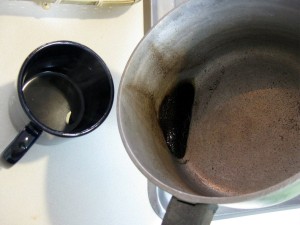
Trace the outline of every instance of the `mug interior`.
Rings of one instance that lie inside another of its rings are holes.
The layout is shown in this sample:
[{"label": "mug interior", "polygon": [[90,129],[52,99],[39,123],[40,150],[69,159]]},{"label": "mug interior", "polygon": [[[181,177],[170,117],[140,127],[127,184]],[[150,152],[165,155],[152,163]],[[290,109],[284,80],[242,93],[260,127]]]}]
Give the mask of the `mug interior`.
[{"label": "mug interior", "polygon": [[27,114],[34,122],[50,133],[59,136],[76,136],[84,134],[98,127],[104,120],[107,116],[111,108],[113,100],[113,82],[109,70],[103,61],[95,52],[83,45],[73,42],[63,41],[49,43],[40,47],[30,54],[24,63],[20,71],[18,82],[18,90],[21,103]]}]

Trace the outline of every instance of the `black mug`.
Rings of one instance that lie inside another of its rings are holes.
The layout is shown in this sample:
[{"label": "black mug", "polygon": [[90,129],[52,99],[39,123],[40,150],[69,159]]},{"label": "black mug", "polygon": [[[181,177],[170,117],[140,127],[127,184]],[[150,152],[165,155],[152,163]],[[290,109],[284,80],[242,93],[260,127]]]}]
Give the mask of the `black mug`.
[{"label": "black mug", "polygon": [[114,90],[113,81],[109,70],[104,62],[94,51],[83,45],[75,42],[67,41],[56,41],[44,45],[36,49],[27,57],[20,70],[17,82],[18,103],[19,107],[11,106],[9,110],[12,121],[18,121],[17,115],[26,115],[20,120],[24,122],[23,128],[17,136],[8,146],[4,151],[2,156],[9,164],[15,164],[25,154],[38,138],[44,137],[51,142],[55,142],[56,137],[68,138],[81,136],[90,132],[97,128],[106,118],[111,110],[114,94]]}]

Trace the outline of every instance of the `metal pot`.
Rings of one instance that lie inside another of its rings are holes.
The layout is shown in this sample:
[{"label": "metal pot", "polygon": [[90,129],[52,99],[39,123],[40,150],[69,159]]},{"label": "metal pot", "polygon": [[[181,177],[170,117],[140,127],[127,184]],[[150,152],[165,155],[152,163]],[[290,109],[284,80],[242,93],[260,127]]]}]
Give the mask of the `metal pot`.
[{"label": "metal pot", "polygon": [[130,58],[122,78],[119,89],[117,107],[119,129],[125,147],[132,161],[151,182],[174,196],[164,220],[163,224],[200,224],[209,223],[218,204],[228,204],[232,207],[247,208],[265,207],[283,202],[300,194],[300,140],[300,4],[298,0],[253,0],[249,1],[231,0],[190,0],[174,10],[159,22],[141,41]]}]

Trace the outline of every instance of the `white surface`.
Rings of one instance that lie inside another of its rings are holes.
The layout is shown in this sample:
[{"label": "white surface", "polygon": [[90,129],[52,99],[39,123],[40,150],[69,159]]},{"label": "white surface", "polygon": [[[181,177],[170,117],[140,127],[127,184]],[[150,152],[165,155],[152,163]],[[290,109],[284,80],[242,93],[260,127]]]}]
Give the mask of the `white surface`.
[{"label": "white surface", "polygon": [[[95,131],[87,135],[56,146],[48,146],[34,145],[21,161],[10,169],[4,168],[0,163],[0,225],[6,225],[159,225],[161,222],[151,209],[147,196],[147,181],[134,166],[127,155],[120,138],[117,126],[115,105],[114,103],[111,113],[104,123]],[[13,84],[17,77],[20,66],[28,54],[37,47],[47,42],[64,39],[79,42],[86,45],[95,51],[104,59],[112,73],[116,93],[122,72],[131,53],[143,34],[142,19],[142,2],[131,7],[114,9],[96,10],[86,7],[68,6],[60,8],[50,8],[49,12],[30,2],[16,2],[1,1],[0,6],[0,125],[0,150],[1,152],[14,137],[16,133],[9,119],[7,106],[9,96],[14,90]],[[212,225],[259,224],[280,224],[298,225],[300,221],[299,210],[286,211],[227,220],[215,221]]]},{"label": "white surface", "polygon": [[[9,169],[0,166],[0,225],[31,225],[35,224],[50,225],[109,225],[160,224],[159,220],[152,210],[147,198],[147,181],[134,166],[131,162],[123,146],[118,132],[115,107],[114,103],[111,113],[104,123],[92,133],[55,146],[34,145],[19,163]],[[85,7],[77,7],[51,8],[46,11],[32,2],[16,2],[1,1],[0,6],[0,123],[1,130],[0,137],[0,149],[3,150],[16,134],[8,115],[8,99],[14,88],[13,84],[17,77],[19,69],[28,54],[37,47],[47,42],[58,40],[67,40],[76,41],[88,46],[99,54],[107,64],[112,74],[116,92],[122,72],[131,53],[143,35],[142,2],[129,7],[103,10]]]},{"label": "white surface", "polygon": [[248,216],[230,219],[221,220],[215,221],[212,222],[212,225],[270,225],[268,224],[277,225],[299,225],[300,223],[300,210],[298,209],[293,209],[295,210],[291,210],[276,212],[261,214],[256,215],[252,216]]}]

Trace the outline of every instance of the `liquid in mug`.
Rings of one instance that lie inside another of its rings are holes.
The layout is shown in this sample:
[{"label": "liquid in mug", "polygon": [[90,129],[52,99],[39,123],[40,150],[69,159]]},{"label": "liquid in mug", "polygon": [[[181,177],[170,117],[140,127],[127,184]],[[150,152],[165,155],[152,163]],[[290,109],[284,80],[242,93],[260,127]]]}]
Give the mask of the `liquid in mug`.
[{"label": "liquid in mug", "polygon": [[74,82],[64,75],[56,72],[46,71],[37,74],[27,81],[22,90],[28,107],[35,118],[41,123],[51,129],[58,131],[68,132],[74,130],[81,120],[83,115],[84,105],[83,97],[81,92]]}]

